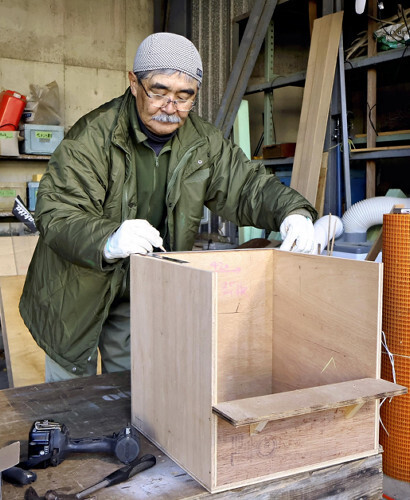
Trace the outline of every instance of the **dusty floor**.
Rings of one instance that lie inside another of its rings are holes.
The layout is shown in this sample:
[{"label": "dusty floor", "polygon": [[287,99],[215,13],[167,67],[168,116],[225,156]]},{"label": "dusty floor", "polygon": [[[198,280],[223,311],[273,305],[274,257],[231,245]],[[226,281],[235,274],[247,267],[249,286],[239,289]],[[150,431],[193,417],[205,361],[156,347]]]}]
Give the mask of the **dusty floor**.
[{"label": "dusty floor", "polygon": [[[410,500],[410,483],[396,480],[385,475],[383,482],[383,490],[384,494],[383,498],[386,500]],[[0,349],[0,390],[3,389],[8,388],[8,383],[4,351]]]}]

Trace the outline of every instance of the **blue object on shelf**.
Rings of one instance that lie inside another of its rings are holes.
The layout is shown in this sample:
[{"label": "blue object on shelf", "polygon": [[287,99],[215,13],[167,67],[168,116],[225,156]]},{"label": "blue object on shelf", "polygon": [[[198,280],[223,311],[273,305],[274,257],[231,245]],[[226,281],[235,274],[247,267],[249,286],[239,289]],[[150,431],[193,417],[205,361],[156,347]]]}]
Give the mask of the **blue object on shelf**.
[{"label": "blue object on shelf", "polygon": [[39,185],[39,182],[32,181],[27,183],[28,189],[28,210],[31,211],[35,211],[36,200],[37,198],[37,193]]}]

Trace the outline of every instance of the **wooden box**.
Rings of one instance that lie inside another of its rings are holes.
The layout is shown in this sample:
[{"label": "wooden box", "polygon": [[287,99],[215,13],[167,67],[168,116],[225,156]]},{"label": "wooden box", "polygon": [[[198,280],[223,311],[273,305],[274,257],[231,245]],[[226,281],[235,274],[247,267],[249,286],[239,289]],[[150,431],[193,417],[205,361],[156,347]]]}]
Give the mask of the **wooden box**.
[{"label": "wooden box", "polygon": [[170,253],[165,256],[186,261],[185,263],[139,255],[131,255],[131,296],[132,424],[212,493],[331,465],[378,453],[378,398],[406,392],[405,388],[380,379],[382,264],[285,252],[275,249],[240,250]]},{"label": "wooden box", "polygon": [[267,145],[262,148],[263,156],[264,159],[281,158],[292,157],[295,155],[296,143],[281,143],[279,144]]}]

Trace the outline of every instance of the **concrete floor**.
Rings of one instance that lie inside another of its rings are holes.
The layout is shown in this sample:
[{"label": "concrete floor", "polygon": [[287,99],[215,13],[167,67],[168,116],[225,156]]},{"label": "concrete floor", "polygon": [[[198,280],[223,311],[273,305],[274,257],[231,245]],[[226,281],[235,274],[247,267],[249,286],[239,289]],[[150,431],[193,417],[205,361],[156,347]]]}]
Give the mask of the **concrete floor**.
[{"label": "concrete floor", "polygon": [[383,488],[384,498],[398,500],[410,500],[410,483],[408,482],[400,481],[392,478],[384,474],[383,483]]},{"label": "concrete floor", "polygon": [[[401,500],[410,500],[410,483],[397,480],[384,475],[383,482],[383,487],[384,499]],[[5,358],[4,351],[0,348],[0,390],[3,389],[8,388],[8,382]]]}]

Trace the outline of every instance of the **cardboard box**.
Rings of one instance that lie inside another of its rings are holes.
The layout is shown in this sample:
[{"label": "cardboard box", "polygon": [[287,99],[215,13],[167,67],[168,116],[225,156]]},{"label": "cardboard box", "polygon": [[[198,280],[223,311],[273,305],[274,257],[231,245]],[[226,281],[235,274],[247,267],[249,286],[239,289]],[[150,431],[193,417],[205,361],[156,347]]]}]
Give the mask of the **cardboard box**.
[{"label": "cardboard box", "polygon": [[25,124],[22,129],[22,134],[24,137],[24,141],[22,145],[22,152],[26,154],[43,154],[47,155],[52,154],[63,138],[64,136],[64,127],[62,126],[45,125],[35,124]]},{"label": "cardboard box", "polygon": [[19,156],[18,139],[19,131],[0,131],[0,156]]},{"label": "cardboard box", "polygon": [[170,253],[164,256],[182,260],[186,263],[137,255],[131,255],[131,349],[132,424],[212,493],[324,467],[379,453],[379,399],[386,393],[402,394],[408,389],[380,379],[382,264],[285,252],[275,249],[240,250]]},{"label": "cardboard box", "polygon": [[290,157],[294,157],[296,147],[296,143],[280,143],[282,144],[267,145],[262,148],[263,156],[264,159],[283,158]]},{"label": "cardboard box", "polygon": [[11,212],[13,208],[15,199],[19,195],[26,205],[27,191],[27,184],[23,182],[15,182],[13,183],[0,183],[0,211],[7,212]]}]

